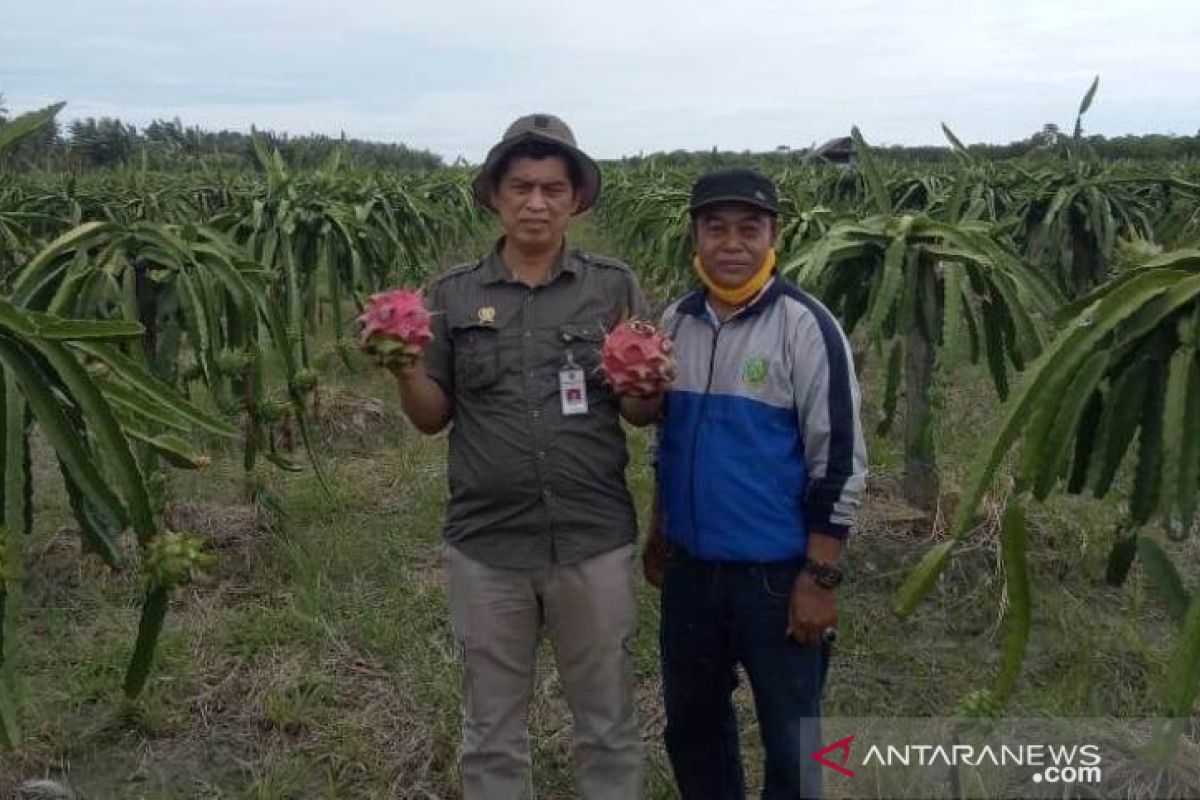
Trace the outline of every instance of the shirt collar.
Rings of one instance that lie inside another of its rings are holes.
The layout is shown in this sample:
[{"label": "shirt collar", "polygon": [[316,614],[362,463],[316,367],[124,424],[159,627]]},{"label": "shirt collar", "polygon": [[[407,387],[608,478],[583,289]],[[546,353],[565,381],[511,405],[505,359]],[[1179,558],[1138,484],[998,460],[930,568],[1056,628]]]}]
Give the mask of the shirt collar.
[{"label": "shirt collar", "polygon": [[[517,283],[517,280],[501,255],[505,240],[502,236],[486,257],[483,264],[483,283],[487,285],[502,283]],[[578,274],[579,266],[577,254],[565,240],[556,262],[552,267],[546,283],[551,283],[564,273],[574,275]]]}]

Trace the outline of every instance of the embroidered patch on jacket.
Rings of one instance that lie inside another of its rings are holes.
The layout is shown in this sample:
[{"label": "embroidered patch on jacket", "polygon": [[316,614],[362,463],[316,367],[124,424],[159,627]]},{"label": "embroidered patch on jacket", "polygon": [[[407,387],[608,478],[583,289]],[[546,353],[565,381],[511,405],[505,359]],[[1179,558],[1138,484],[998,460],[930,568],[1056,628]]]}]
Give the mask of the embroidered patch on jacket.
[{"label": "embroidered patch on jacket", "polygon": [[742,373],[742,382],[747,385],[753,388],[758,388],[765,384],[769,373],[769,364],[768,359],[764,357],[756,356],[747,359],[744,363]]}]

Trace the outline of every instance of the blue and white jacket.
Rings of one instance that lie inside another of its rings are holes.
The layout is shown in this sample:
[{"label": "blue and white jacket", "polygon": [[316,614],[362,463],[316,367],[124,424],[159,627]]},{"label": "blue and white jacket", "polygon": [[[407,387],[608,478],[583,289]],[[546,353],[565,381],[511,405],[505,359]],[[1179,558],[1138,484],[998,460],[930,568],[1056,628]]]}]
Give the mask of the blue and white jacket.
[{"label": "blue and white jacket", "polygon": [[846,336],[824,305],[783,279],[776,276],[757,298],[722,324],[710,311],[703,290],[689,294],[666,310],[661,324],[675,341],[678,375],[666,398],[657,456],[659,502],[667,538],[694,558],[719,561],[772,561],[798,558],[806,553],[807,529],[845,538],[860,506],[866,475],[866,453],[859,413],[860,395]]}]

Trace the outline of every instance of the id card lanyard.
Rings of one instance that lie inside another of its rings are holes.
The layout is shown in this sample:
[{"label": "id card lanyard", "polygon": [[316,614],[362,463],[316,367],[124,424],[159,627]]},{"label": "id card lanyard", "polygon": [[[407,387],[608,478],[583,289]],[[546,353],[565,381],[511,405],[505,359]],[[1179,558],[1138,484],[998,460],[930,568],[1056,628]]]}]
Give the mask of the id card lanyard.
[{"label": "id card lanyard", "polygon": [[566,358],[566,364],[561,367],[558,374],[562,414],[566,416],[587,414],[589,408],[588,403],[585,371],[575,363],[572,352],[567,349]]}]

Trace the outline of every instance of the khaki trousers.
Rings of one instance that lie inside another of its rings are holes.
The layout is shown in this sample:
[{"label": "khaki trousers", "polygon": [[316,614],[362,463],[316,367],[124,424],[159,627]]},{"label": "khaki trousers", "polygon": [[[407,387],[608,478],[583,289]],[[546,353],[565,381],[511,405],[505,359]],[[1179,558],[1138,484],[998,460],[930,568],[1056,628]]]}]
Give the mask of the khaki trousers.
[{"label": "khaki trousers", "polygon": [[637,616],[633,582],[634,545],[630,544],[573,564],[533,569],[492,568],[469,558],[452,546],[446,548],[451,624],[464,656],[463,719],[460,770],[464,800],[523,800],[533,797],[527,719],[533,692],[538,641],[543,625],[551,638],[562,687],[573,718],[572,763],[576,795],[587,800],[635,800],[641,796],[644,750],[635,713],[631,651]]}]

